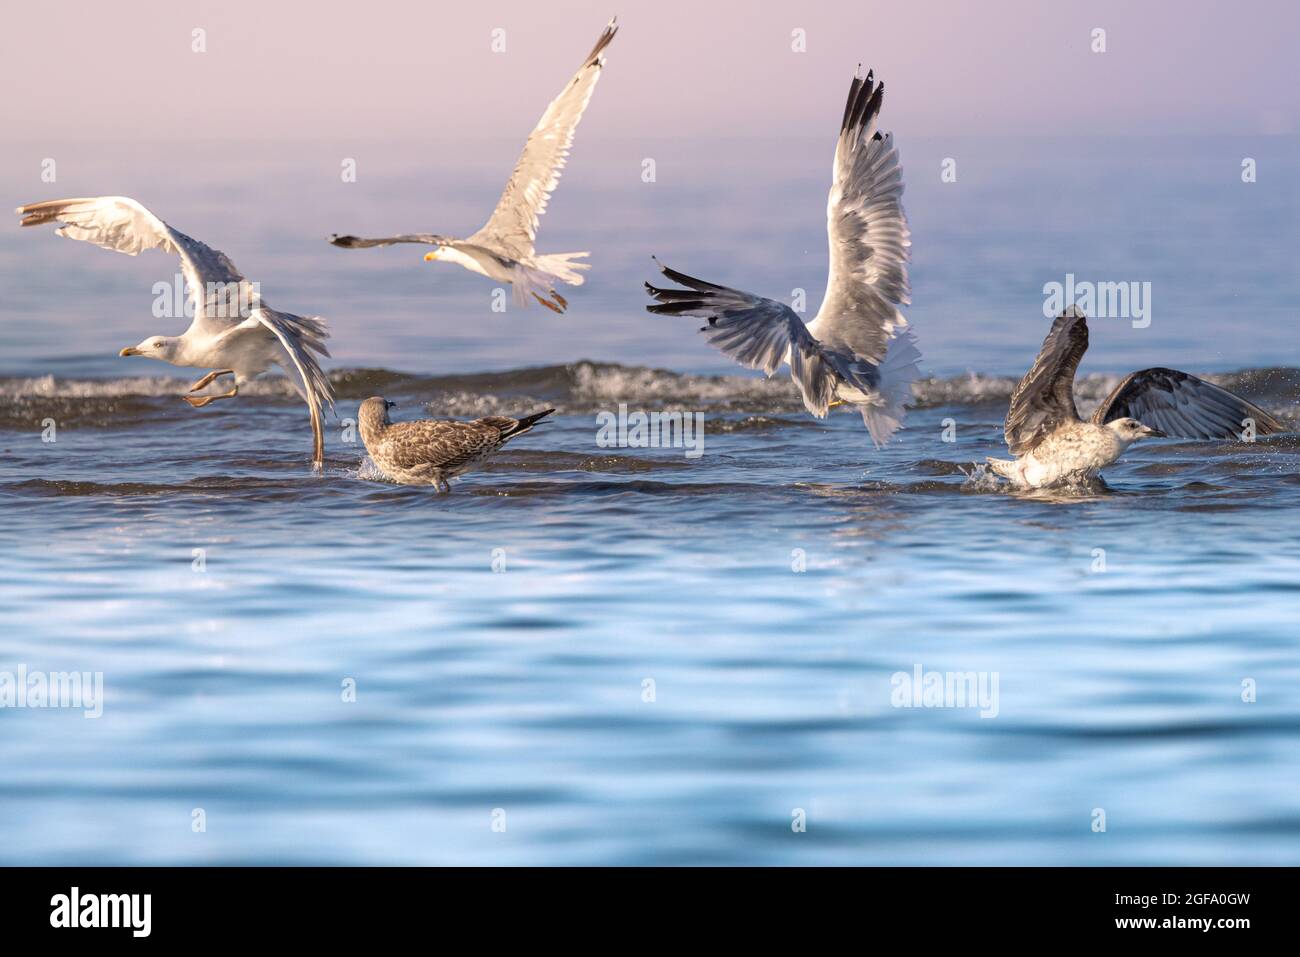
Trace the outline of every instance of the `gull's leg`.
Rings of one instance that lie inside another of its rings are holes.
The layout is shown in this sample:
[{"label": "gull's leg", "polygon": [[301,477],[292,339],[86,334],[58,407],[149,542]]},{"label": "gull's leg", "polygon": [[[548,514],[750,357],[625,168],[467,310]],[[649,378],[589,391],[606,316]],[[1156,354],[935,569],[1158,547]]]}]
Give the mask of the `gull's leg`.
[{"label": "gull's leg", "polygon": [[562,310],[567,309],[568,301],[559,293],[553,289],[549,292],[553,298],[560,306]]},{"label": "gull's leg", "polygon": [[230,392],[211,396],[196,397],[189,395],[181,396],[194,408],[202,408],[220,399],[233,398],[237,396],[238,392],[238,386],[233,386]]},{"label": "gull's leg", "polygon": [[313,433],[313,453],[312,470],[318,472],[323,471],[323,452],[324,448],[323,435],[323,429],[320,410],[317,405],[310,405],[310,410]]},{"label": "gull's leg", "polygon": [[554,312],[558,314],[562,314],[564,310],[548,300],[544,299],[535,293],[533,293],[534,298],[542,305]]},{"label": "gull's leg", "polygon": [[211,372],[203,377],[192,385],[189,390],[190,393],[196,392],[204,388],[212,382],[216,378],[223,375],[235,375],[234,370],[226,369]]}]

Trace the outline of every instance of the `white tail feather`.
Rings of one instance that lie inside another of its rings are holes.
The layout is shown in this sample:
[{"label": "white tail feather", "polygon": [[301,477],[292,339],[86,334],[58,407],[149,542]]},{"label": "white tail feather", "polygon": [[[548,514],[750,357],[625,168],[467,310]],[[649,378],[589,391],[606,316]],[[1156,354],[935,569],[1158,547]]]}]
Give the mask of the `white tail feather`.
[{"label": "white tail feather", "polygon": [[517,262],[514,267],[513,297],[517,305],[527,305],[530,297],[535,295],[543,299],[549,299],[556,284],[561,283],[578,286],[583,284],[584,278],[578,270],[590,269],[589,263],[570,262],[575,258],[588,256],[589,252],[577,252],[536,256],[526,264]]},{"label": "white tail feather", "polygon": [[914,337],[909,330],[905,329],[889,342],[884,360],[879,368],[880,384],[876,402],[857,405],[875,447],[882,447],[901,426],[906,412],[906,404],[912,399],[912,384],[919,376],[918,364],[921,356]]},{"label": "white tail feather", "polygon": [[591,253],[584,251],[557,254],[535,255],[532,260],[533,267],[550,276],[553,280],[576,286],[583,285],[584,278],[579,270],[586,270],[590,268],[590,263],[574,262],[573,260],[588,257]]}]

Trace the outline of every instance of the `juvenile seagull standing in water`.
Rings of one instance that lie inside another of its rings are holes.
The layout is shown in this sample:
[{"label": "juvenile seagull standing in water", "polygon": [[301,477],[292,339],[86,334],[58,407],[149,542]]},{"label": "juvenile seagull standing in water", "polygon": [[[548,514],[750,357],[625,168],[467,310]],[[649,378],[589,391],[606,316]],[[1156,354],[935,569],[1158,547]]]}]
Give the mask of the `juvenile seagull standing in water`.
[{"label": "juvenile seagull standing in water", "polygon": [[395,404],[375,395],[359,405],[358,422],[364,444],[372,461],[393,482],[410,485],[433,485],[441,492],[449,491],[449,479],[468,470],[497,451],[510,440],[531,430],[538,421],[555,411],[550,409],[518,419],[500,416],[489,416],[469,422],[446,420],[423,420],[393,423],[387,414]]},{"label": "juvenile seagull standing in water", "polygon": [[770,376],[786,363],[810,414],[823,419],[831,406],[848,403],[857,407],[876,447],[882,446],[901,425],[920,356],[899,305],[911,303],[908,273],[910,234],[902,204],[902,170],[891,134],[881,134],[876,127],[884,90],[869,71],[866,78],[853,77],[833,161],[833,179],[828,201],[829,272],[825,296],[817,316],[807,325],[784,303],[690,277],[661,265],[664,276],[688,289],[661,289],[646,283],[646,289],[659,304],[646,307],[650,313],[707,318],[707,341],[748,368],[763,370]]},{"label": "juvenile seagull standing in water", "polygon": [[120,356],[147,356],[179,366],[214,369],[191,386],[190,393],[198,392],[221,376],[233,376],[231,391],[213,396],[183,396],[194,409],[237,395],[239,386],[276,365],[299,376],[290,380],[309,407],[314,440],[313,467],[320,470],[323,460],[322,401],[333,405],[330,383],[313,354],[329,355],[322,341],[329,336],[323,319],[278,312],[262,301],[257,284],[249,283],[226,255],[172,228],[132,198],[117,196],[49,200],[18,207],[22,227],[58,222],[57,235],[87,242],[132,256],[150,248],[178,254],[195,315],[188,329],[180,336],[150,336],[137,345],[121,349]]},{"label": "juvenile seagull standing in water", "polygon": [[539,223],[566,163],[576,130],[606,63],[603,52],[617,33],[616,18],[609,23],[575,75],[549,105],[527,141],[512,176],[488,222],[466,240],[435,234],[406,234],[380,238],[361,238],[349,235],[333,235],[329,242],[345,249],[418,242],[436,247],[424,256],[425,262],[438,260],[455,263],[494,280],[512,284],[516,304],[526,305],[530,295],[548,309],[563,314],[568,301],[553,288],[559,281],[578,287],[585,281],[579,270],[589,269],[589,264],[572,261],[589,256],[589,251],[542,255],[535,253],[534,244]]},{"label": "juvenile seagull standing in water", "polygon": [[1150,368],[1126,375],[1086,422],[1077,415],[1072,387],[1078,366],[1089,344],[1085,314],[1072,305],[1055,320],[1034,365],[1014,390],[1005,424],[1005,439],[1016,460],[986,459],[992,471],[1019,486],[1036,488],[1091,479],[1121,456],[1133,442],[1152,436],[1200,439],[1242,439],[1244,431],[1253,427],[1254,435],[1286,431],[1280,422],[1245,399],[1187,373],[1165,368]]}]

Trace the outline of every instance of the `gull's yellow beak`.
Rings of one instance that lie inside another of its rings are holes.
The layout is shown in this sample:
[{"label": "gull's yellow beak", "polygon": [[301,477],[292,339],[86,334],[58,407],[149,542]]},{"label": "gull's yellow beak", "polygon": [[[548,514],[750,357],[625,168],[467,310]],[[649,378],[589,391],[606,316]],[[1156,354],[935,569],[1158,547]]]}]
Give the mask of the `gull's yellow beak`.
[{"label": "gull's yellow beak", "polygon": [[424,261],[428,262],[436,260],[438,256],[437,250],[426,253],[424,257]]},{"label": "gull's yellow beak", "polygon": [[125,357],[141,355],[140,351],[132,347],[122,348],[119,354],[120,357]]}]

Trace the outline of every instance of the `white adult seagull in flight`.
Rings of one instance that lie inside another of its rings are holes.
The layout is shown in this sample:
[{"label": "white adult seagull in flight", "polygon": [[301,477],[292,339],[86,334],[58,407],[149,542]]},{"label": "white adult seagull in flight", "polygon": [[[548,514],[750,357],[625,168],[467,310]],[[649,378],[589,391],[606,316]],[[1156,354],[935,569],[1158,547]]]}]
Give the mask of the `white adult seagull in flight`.
[{"label": "white adult seagull in flight", "polygon": [[588,269],[590,264],[573,261],[589,256],[589,251],[541,255],[534,248],[539,221],[558,182],[573,142],[575,131],[593,93],[605,63],[603,52],[617,33],[616,17],[609,23],[575,75],[549,105],[527,141],[513,173],[487,223],[465,240],[432,233],[407,234],[378,238],[362,238],[350,235],[333,235],[329,242],[342,248],[361,248],[406,243],[426,244],[436,247],[424,256],[425,261],[452,262],[494,280],[512,285],[516,304],[526,305],[530,295],[548,309],[563,314],[568,301],[553,288],[559,282],[579,287],[585,281],[580,271]]},{"label": "white adult seagull in flight", "polygon": [[1035,488],[1092,480],[1135,442],[1148,437],[1245,440],[1256,435],[1284,432],[1285,426],[1263,410],[1239,396],[1185,372],[1159,367],[1135,371],[1124,378],[1086,421],[1079,417],[1074,400],[1074,378],[1089,341],[1086,317],[1076,306],[1069,306],[1054,322],[1033,365],[1014,391],[1004,429],[1005,440],[1016,460],[986,459],[991,470],[1017,486]]},{"label": "white adult seagull in flight", "polygon": [[323,340],[329,336],[323,319],[278,312],[263,302],[256,284],[248,282],[226,255],[172,228],[132,198],[117,196],[52,200],[18,207],[22,227],[60,222],[56,234],[134,256],[143,250],[157,249],[178,254],[195,315],[188,329],[180,336],[155,335],[120,351],[121,356],[148,356],[179,366],[214,369],[191,386],[190,393],[198,392],[220,376],[234,376],[231,391],[213,396],[183,396],[194,409],[237,395],[239,386],[276,365],[284,369],[309,407],[314,438],[313,466],[319,470],[323,462],[322,401],[334,406],[330,384],[313,353],[328,356]]},{"label": "white adult seagull in flight", "polygon": [[689,289],[661,289],[646,283],[646,289],[659,304],[646,307],[653,314],[707,317],[709,325],[701,329],[711,343],[744,366],[773,374],[786,363],[808,411],[821,419],[832,406],[847,403],[857,407],[876,447],[883,445],[901,425],[920,356],[899,305],[911,303],[907,269],[911,237],[902,205],[902,169],[891,135],[876,131],[884,90],[869,71],[866,78],[853,77],[833,161],[833,178],[828,201],[829,272],[825,296],[817,316],[806,325],[792,309],[781,302],[700,280],[660,265],[665,277]]}]

